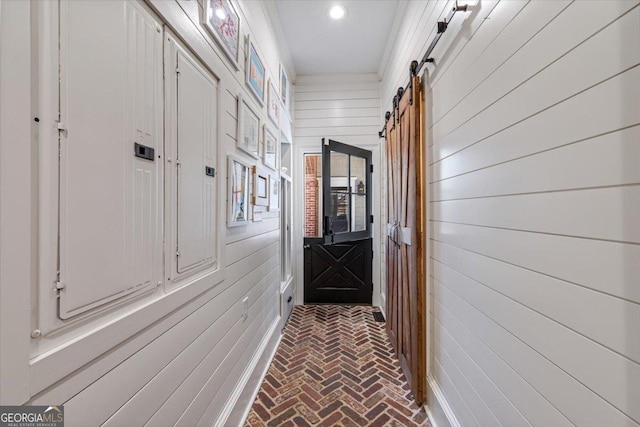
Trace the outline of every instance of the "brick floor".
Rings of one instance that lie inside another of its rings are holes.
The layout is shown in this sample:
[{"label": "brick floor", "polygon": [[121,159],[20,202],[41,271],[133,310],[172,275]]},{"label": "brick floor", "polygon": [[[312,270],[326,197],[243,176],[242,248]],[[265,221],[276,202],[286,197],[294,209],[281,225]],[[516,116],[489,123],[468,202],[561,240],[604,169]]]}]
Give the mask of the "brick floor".
[{"label": "brick floor", "polygon": [[319,305],[314,306],[296,306],[285,330],[283,338],[247,419],[245,426],[431,426],[423,409],[417,408],[385,332],[385,323],[373,321],[372,307]]}]

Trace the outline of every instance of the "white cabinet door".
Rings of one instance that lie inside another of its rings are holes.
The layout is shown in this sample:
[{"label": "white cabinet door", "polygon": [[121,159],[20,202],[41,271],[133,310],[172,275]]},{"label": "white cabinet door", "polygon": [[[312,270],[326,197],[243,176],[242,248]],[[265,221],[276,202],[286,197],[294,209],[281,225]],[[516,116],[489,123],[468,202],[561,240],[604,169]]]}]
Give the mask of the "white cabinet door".
[{"label": "white cabinet door", "polygon": [[[60,293],[60,317],[65,319],[130,294],[154,288],[159,280],[161,249],[161,193],[159,176],[162,162],[158,160],[162,144],[162,27],[140,3],[120,0],[102,2],[60,1],[60,95],[61,127],[65,129],[60,132],[60,281],[64,287]],[[154,155],[150,160],[134,156],[135,143],[145,147],[147,153],[154,149]]]},{"label": "white cabinet door", "polygon": [[216,266],[217,219],[219,202],[217,195],[218,178],[216,149],[217,131],[217,80],[187,51],[178,45],[174,39],[167,37],[166,54],[169,62],[166,69],[167,80],[166,108],[168,112],[167,135],[168,155],[174,158],[176,162],[169,162],[168,185],[170,189],[169,200],[170,231],[174,252],[170,250],[172,270],[168,275],[174,285],[182,276]]},{"label": "white cabinet door", "polygon": [[180,273],[212,260],[214,255],[215,217],[216,210],[215,189],[215,177],[206,174],[207,168],[216,168],[214,152],[215,148],[216,82],[190,58],[182,50],[178,54],[177,103],[177,113],[178,126],[177,151],[179,163],[178,176],[178,248],[179,252],[178,269]]}]

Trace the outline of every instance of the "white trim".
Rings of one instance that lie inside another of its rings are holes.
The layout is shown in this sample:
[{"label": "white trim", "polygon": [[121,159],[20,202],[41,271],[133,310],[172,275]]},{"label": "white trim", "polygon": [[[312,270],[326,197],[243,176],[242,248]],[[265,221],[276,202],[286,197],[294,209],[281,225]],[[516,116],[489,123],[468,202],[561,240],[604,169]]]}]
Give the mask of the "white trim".
[{"label": "white trim", "polygon": [[449,404],[435,379],[429,374],[427,377],[428,388],[427,389],[427,405],[425,408],[433,427],[461,427],[461,425],[457,419],[453,410]]},{"label": "white trim", "polygon": [[239,426],[244,425],[253,403],[260,389],[269,367],[279,346],[282,336],[279,326],[282,320],[279,315],[272,323],[267,334],[265,336],[233,392],[227,401],[226,405],[214,424],[214,426],[218,426],[235,425]]},{"label": "white trim", "polygon": [[0,323],[0,405],[21,405],[29,398],[29,351],[31,343],[30,294],[37,276],[32,258],[36,256],[37,240],[33,233],[37,205],[31,190],[36,186],[33,160],[38,146],[33,142],[35,129],[38,125],[33,120],[32,90],[31,81],[31,22],[33,2],[0,1],[0,113],[0,235]]}]

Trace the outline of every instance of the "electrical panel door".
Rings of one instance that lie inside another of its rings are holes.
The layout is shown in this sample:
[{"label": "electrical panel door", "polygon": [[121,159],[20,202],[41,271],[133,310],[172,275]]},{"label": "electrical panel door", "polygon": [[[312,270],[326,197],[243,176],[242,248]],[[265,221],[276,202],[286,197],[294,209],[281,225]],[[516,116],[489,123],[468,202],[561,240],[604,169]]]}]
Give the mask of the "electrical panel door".
[{"label": "electrical panel door", "polygon": [[126,296],[155,288],[160,280],[161,239],[161,191],[159,178],[162,162],[158,159],[162,146],[162,27],[142,3],[119,0],[103,1],[60,1],[60,202],[59,247],[60,277],[59,317],[65,319]]},{"label": "electrical panel door", "polygon": [[204,270],[217,268],[217,222],[220,203],[217,196],[218,176],[216,155],[218,82],[204,66],[167,31],[165,46],[165,101],[166,121],[165,128],[167,157],[166,182],[167,217],[166,230],[169,237],[167,252],[167,284],[178,285],[184,277]]},{"label": "electrical panel door", "polygon": [[178,194],[178,272],[181,273],[204,263],[211,262],[214,256],[216,202],[215,198],[215,162],[216,82],[181,50],[178,54],[177,95],[177,124]]}]

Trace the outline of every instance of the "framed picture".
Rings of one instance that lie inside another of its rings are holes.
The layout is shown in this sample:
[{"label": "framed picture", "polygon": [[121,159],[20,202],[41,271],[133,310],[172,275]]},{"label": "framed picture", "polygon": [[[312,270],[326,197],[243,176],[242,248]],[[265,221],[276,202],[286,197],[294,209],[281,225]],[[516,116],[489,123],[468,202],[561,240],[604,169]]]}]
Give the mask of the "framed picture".
[{"label": "framed picture", "polygon": [[265,94],[265,68],[251,40],[249,35],[247,35],[247,51],[246,60],[245,79],[247,84],[261,105],[263,105]]},{"label": "framed picture", "polygon": [[237,141],[237,147],[247,153],[256,158],[259,158],[259,144],[260,122],[260,118],[258,115],[244,97],[240,93],[238,96],[238,118]]},{"label": "framed picture", "polygon": [[268,174],[263,171],[258,166],[254,165],[252,168],[253,176],[253,194],[252,201],[254,205],[259,206],[268,206]]},{"label": "framed picture", "polygon": [[268,211],[279,211],[279,180],[277,175],[270,175],[269,180],[269,198]]},{"label": "framed picture", "polygon": [[227,181],[228,179],[228,205],[227,226],[231,227],[248,224],[249,219],[249,211],[250,207],[249,200],[250,167],[242,161],[229,155],[228,160]]},{"label": "framed picture", "polygon": [[216,42],[228,58],[237,71],[239,68],[238,63],[239,59],[240,43],[240,17],[230,0],[205,0],[204,7],[203,23]]},{"label": "framed picture", "polygon": [[284,110],[290,114],[291,102],[291,91],[290,82],[285,70],[283,64],[280,64],[280,100],[283,106]]},{"label": "framed picture", "polygon": [[277,171],[278,169],[278,146],[279,146],[277,138],[274,133],[270,130],[266,124],[263,125],[264,135],[264,150],[263,163],[267,166]]},{"label": "framed picture", "polygon": [[280,108],[280,99],[276,88],[271,79],[269,79],[268,89],[267,96],[267,102],[268,116],[271,121],[277,126],[279,126]]}]

